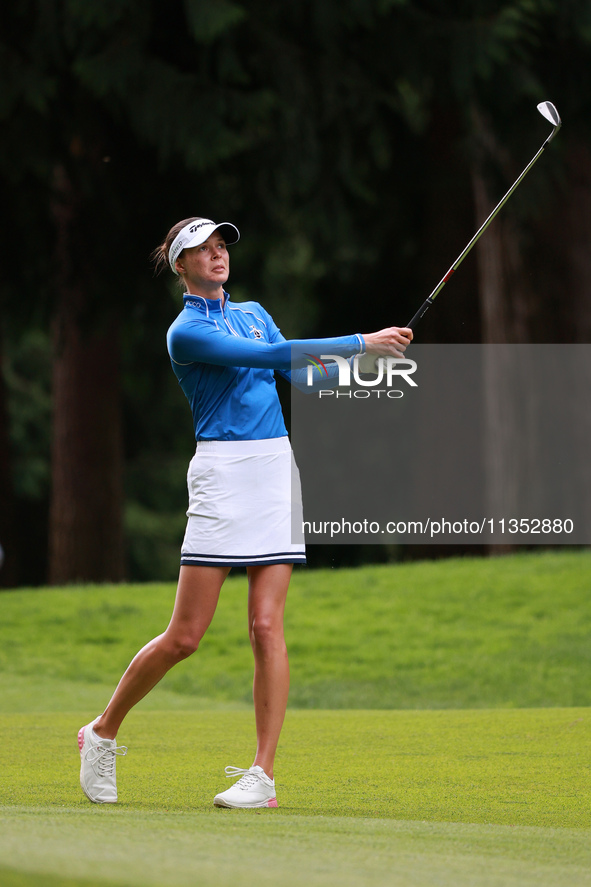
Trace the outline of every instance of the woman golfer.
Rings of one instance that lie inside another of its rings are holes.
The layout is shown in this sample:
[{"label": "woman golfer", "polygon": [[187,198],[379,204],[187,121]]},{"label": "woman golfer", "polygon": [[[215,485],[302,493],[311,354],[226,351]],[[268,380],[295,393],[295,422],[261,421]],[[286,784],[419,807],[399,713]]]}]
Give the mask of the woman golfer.
[{"label": "woman golfer", "polygon": [[240,236],[236,226],[193,217],[174,225],[156,252],[157,266],[168,265],[184,281],[184,308],[169,329],[167,340],[172,366],[192,409],[197,447],[188,472],[189,505],[177,593],[171,620],[165,631],[139,651],[124,674],[104,713],[78,732],[81,761],[81,785],[87,797],[95,803],[116,803],[116,756],[128,752],[114,739],[125,716],[163,677],[170,668],[195,652],[214,615],[221,587],[233,565],[245,566],[248,578],[248,627],[254,658],[253,692],[257,740],[254,762],[250,768],[226,767],[227,776],[240,779],[213,799],[217,807],[277,807],[274,777],[274,759],[286,709],[289,683],[289,667],[283,631],[283,616],[293,563],[305,563],[305,544],[291,539],[291,509],[301,507],[291,481],[295,468],[274,380],[274,370],[289,378],[292,361],[305,362],[305,354],[333,354],[350,358],[364,351],[401,358],[413,332],[394,327],[364,336],[358,334],[327,339],[286,341],[270,316],[257,302],[233,303],[224,288],[229,276],[228,244],[236,243]]}]

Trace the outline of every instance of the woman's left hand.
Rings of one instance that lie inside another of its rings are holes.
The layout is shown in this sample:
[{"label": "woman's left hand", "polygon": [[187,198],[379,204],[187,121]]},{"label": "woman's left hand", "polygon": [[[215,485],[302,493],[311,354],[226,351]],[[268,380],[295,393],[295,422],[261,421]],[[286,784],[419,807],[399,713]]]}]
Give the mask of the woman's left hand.
[{"label": "woman's left hand", "polygon": [[413,337],[412,329],[406,328],[390,327],[374,333],[364,335],[366,351],[378,355],[391,356],[399,358],[403,358],[405,349],[410,343]]}]

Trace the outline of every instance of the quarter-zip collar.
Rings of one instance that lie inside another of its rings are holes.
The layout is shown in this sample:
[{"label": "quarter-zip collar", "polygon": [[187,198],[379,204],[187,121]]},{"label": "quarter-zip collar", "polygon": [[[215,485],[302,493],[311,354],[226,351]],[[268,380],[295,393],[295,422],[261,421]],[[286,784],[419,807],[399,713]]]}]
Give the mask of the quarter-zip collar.
[{"label": "quarter-zip collar", "polygon": [[208,316],[219,315],[225,316],[225,309],[230,298],[229,293],[223,290],[223,299],[208,299],[200,295],[185,293],[183,297],[185,307],[196,308],[202,311]]},{"label": "quarter-zip collar", "polygon": [[226,311],[226,308],[230,300],[229,294],[223,290],[223,299],[207,299],[201,296],[193,294],[184,294],[184,304],[186,308],[198,310],[204,316],[214,321],[217,327],[227,330],[231,335],[238,336],[240,335],[233,326]]}]

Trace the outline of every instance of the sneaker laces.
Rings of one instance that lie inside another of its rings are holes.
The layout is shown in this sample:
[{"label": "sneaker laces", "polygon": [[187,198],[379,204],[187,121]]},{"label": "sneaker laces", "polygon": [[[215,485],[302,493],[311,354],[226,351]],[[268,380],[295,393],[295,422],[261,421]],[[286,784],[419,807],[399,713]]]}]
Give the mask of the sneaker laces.
[{"label": "sneaker laces", "polygon": [[241,774],[240,780],[236,783],[235,787],[246,790],[250,789],[260,780],[265,776],[267,780],[269,779],[264,772],[253,772],[251,768],[247,769],[230,766],[226,766],[225,769],[226,778],[235,778]]},{"label": "sneaker laces", "polygon": [[96,745],[89,748],[85,755],[85,759],[92,765],[97,765],[97,769],[99,777],[111,777],[114,773],[116,760],[115,755],[125,756],[128,750],[126,746],[112,747],[107,747],[100,745]]}]

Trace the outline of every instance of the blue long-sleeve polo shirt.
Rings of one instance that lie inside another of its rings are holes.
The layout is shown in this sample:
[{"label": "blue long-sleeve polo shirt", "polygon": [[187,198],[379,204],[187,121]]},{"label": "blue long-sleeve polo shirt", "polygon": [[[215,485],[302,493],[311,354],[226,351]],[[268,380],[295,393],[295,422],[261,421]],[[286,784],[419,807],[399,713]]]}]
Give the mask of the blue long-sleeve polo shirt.
[{"label": "blue long-sleeve polo shirt", "polygon": [[364,351],[365,344],[362,336],[358,334],[333,338],[286,340],[267,311],[258,302],[233,303],[226,292],[223,300],[209,300],[197,295],[184,294],[184,308],[168,330],[167,343],[173,369],[191,406],[196,440],[254,440],[281,437],[287,434],[274,379],[274,370],[291,380],[291,368],[306,365],[309,355],[330,354],[348,357]]}]

